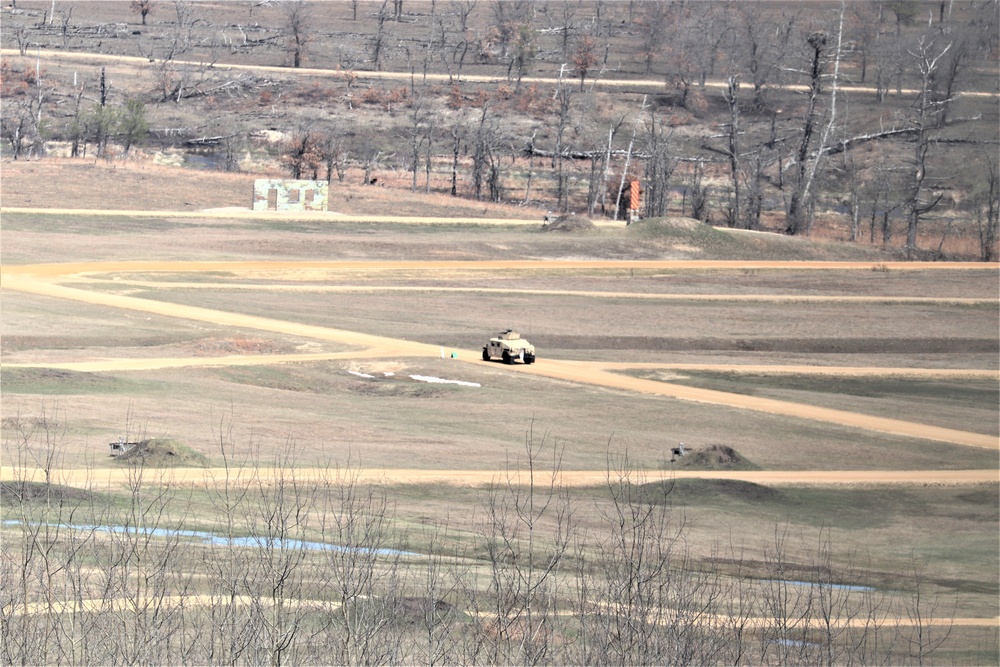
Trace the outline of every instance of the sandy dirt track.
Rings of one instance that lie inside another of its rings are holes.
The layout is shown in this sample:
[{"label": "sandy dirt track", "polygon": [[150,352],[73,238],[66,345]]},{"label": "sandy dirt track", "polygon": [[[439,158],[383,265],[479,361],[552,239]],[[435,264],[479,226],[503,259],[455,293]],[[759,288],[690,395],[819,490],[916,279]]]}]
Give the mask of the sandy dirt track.
[{"label": "sandy dirt track", "polygon": [[[958,297],[886,296],[742,294],[693,294],[537,289],[519,288],[518,293],[525,295],[579,297],[603,299],[632,299],[641,300],[772,303],[841,303],[864,304],[920,304],[982,306],[996,303],[995,299]],[[162,282],[146,280],[121,280],[115,279],[116,285],[148,289],[179,289],[250,290],[266,292],[351,293],[373,293],[382,292],[508,294],[508,288],[383,285],[328,285],[215,283],[193,282]],[[81,276],[78,281],[106,283],[106,281]]]},{"label": "sandy dirt track", "polygon": [[[116,613],[127,612],[134,599],[114,599],[99,598],[78,600],[74,605],[56,604],[53,609],[47,602],[32,603],[14,611],[12,615],[17,616],[43,613],[104,612],[111,610]],[[156,597],[155,602],[159,609],[170,609],[180,606],[210,606],[221,603],[244,606],[257,605],[269,606],[274,603],[270,598],[254,597],[243,595],[232,596],[192,595]],[[920,619],[920,623],[925,626],[945,626],[992,627],[1000,625],[1000,617],[992,618],[965,617],[961,618],[933,617]],[[309,599],[282,600],[285,608],[336,609],[341,606],[339,602]],[[871,621],[866,618],[845,618],[830,620],[833,627],[866,627]],[[701,622],[706,625],[723,624],[731,621],[726,617],[711,615],[701,615]],[[761,617],[752,617],[747,619],[749,625],[763,627],[771,620]],[[824,619],[812,619],[809,626],[819,629],[826,627]],[[892,621],[901,625],[914,624],[916,619],[896,618]],[[491,614],[479,611],[478,616],[485,618],[493,618]],[[558,614],[565,615],[574,613],[567,611]],[[151,601],[155,598],[146,598]]]},{"label": "sandy dirt track", "polygon": [[[211,68],[222,71],[231,70],[247,70],[257,72],[267,72],[292,76],[315,76],[339,78],[343,76],[343,70],[312,68],[294,68],[275,66],[228,64],[214,63]],[[39,50],[37,55],[47,58],[73,59],[87,61],[101,61],[146,66],[157,61],[144,57],[48,50]],[[613,79],[591,78],[590,85],[605,87],[662,87],[662,81],[655,79]],[[413,73],[406,71],[379,71],[357,70],[352,72],[361,79],[409,80]],[[469,83],[497,83],[506,81],[505,77],[499,76],[463,74],[457,81]],[[558,84],[561,80],[556,71],[552,77],[526,76],[520,79],[523,84]],[[457,79],[450,74],[424,73],[420,75],[429,81],[449,84]],[[873,87],[843,85],[838,88],[844,92],[876,92]],[[998,93],[978,91],[960,93],[960,95],[979,97],[995,97]],[[204,62],[179,60],[170,61],[175,65],[185,65],[193,67],[204,67]],[[888,94],[913,95],[920,91],[914,89],[890,89]],[[787,90],[806,91],[807,86],[791,84],[779,86]],[[722,88],[727,84],[722,81],[706,81],[703,85],[713,88]],[[16,49],[0,49],[0,54],[10,56],[20,55]]]},{"label": "sandy dirt track", "polygon": [[[72,605],[60,603],[53,606],[46,602],[33,603],[13,611],[13,616],[49,613],[70,613],[79,612],[98,613],[110,611],[115,613],[128,612],[135,599],[115,599],[97,598],[78,600]],[[221,602],[228,605],[269,607],[274,604],[270,598],[254,597],[243,595],[231,596],[191,595],[157,597],[154,602],[159,609],[171,609],[181,606],[213,606]],[[923,626],[1000,627],[1000,617],[992,618],[964,617],[960,618],[933,617],[918,619]],[[288,609],[316,609],[331,610],[340,608],[340,603],[335,601],[308,599],[282,600],[282,605]],[[830,619],[831,626],[838,628],[865,628],[871,621],[866,618]],[[726,617],[705,614],[700,617],[701,623],[707,626],[722,625],[732,621]],[[749,627],[764,627],[771,620],[763,617],[751,617],[747,619]],[[809,626],[821,630],[826,627],[824,619],[811,619]],[[916,619],[894,618],[893,623],[905,626],[917,623]],[[474,614],[482,618],[493,618],[488,612]],[[562,611],[558,615],[571,615],[572,611]],[[155,598],[145,598],[152,602]]]},{"label": "sandy dirt track", "polygon": [[[6,289],[229,326],[250,328],[339,343],[359,349],[323,358],[365,358],[398,356],[439,357],[439,346],[274,319],[85,290],[58,284],[75,277],[114,272],[167,272],[174,273],[220,271],[236,273],[251,271],[281,272],[308,269],[371,270],[418,269],[422,271],[542,269],[648,268],[661,269],[746,267],[746,263],[701,261],[411,261],[389,262],[249,261],[171,262],[167,261],[128,261],[10,266],[2,268],[2,285]],[[793,418],[814,420],[914,438],[999,450],[1000,441],[993,436],[764,398],[729,393],[631,377],[611,371],[616,365],[595,362],[549,360],[544,363],[510,368],[515,372],[683,400],[753,410]],[[771,262],[751,263],[774,269],[869,270],[870,262]],[[76,370],[100,371],[144,368],[151,360],[111,360],[72,367]],[[163,368],[214,364],[214,358],[162,360]],[[459,350],[458,359],[467,363],[481,363],[478,350]],[[931,263],[930,268],[966,269],[983,267],[968,263]],[[286,361],[280,356],[258,359],[262,363]],[[899,269],[913,269],[917,263],[899,263]]]},{"label": "sandy dirt track", "polygon": [[[114,272],[189,273],[220,271],[235,272],[264,271],[275,272],[310,269],[353,271],[398,270],[445,271],[567,270],[643,269],[664,270],[749,269],[774,269],[832,271],[855,270],[870,271],[875,264],[871,261],[786,261],[764,260],[757,261],[689,260],[507,260],[481,261],[452,260],[370,261],[270,260],[248,261],[149,261],[128,260],[114,261],[20,265],[10,265],[0,268],[4,277],[25,277],[55,281],[68,279],[74,276]],[[999,265],[967,262],[878,262],[879,266],[892,271],[927,271],[1000,270]]]},{"label": "sandy dirt track", "polygon": [[[715,479],[734,480],[774,486],[847,486],[881,484],[904,485],[959,485],[997,482],[996,470],[824,471],[685,471],[646,471],[632,479],[650,482],[673,479]],[[506,482],[507,476],[495,470],[360,469],[349,471],[350,479],[362,482],[376,482],[391,485],[414,485],[444,483],[460,486],[477,487]],[[126,485],[135,473],[126,468],[61,469],[52,473],[52,482],[76,488],[86,488],[97,491]],[[144,477],[147,481],[179,486],[213,485],[226,480],[226,470],[222,468],[195,468],[177,467],[145,471]],[[562,471],[558,477],[560,484],[570,487],[604,486],[608,480],[607,470],[595,471]],[[295,480],[303,482],[336,481],[337,471],[330,468],[303,467],[294,469]],[[286,482],[290,471],[262,467],[229,475],[270,484],[281,473]],[[1,466],[0,479],[41,482],[45,479],[41,470],[19,471],[10,466]],[[518,472],[512,472],[512,482],[518,483]]]},{"label": "sandy dirt track", "polygon": [[[81,372],[137,371],[192,367],[260,366],[277,364],[384,357],[380,350],[368,349],[355,351],[277,354],[229,355],[206,357],[105,358],[99,360],[68,362],[20,363],[4,364],[9,368],[45,368]],[[669,363],[594,362],[588,362],[594,368],[609,371],[622,371],[632,369],[654,369],[676,371],[705,371],[761,375],[813,375],[833,377],[880,377],[993,380],[1000,379],[1000,371],[971,369],[939,369],[868,367],[745,365],[738,366],[711,364]]]},{"label": "sandy dirt track", "polygon": [[[293,221],[379,223],[412,224],[482,225],[525,226],[539,227],[541,223],[538,219],[459,217],[443,219],[435,217],[395,216],[375,215],[351,215],[330,211],[300,212],[288,211],[276,216],[274,212],[235,208],[218,209],[198,211],[180,211],[176,212],[129,210],[88,210],[57,208],[36,208],[2,207],[0,213],[9,213],[84,216],[89,215],[108,217],[189,219],[248,219]],[[621,222],[614,223],[601,221],[594,223],[600,226],[624,226]]]}]

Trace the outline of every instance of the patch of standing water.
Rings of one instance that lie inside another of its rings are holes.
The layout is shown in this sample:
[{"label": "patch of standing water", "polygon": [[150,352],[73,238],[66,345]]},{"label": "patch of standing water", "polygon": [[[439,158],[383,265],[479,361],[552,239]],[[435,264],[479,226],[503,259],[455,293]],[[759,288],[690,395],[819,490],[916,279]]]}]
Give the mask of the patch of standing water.
[{"label": "patch of standing water", "polygon": [[[453,384],[461,386],[476,387],[482,387],[480,383],[457,380],[452,380],[440,378],[432,376],[418,375],[409,375],[408,377],[416,381],[441,384]],[[348,373],[360,378],[373,379],[376,377],[367,373],[349,370]],[[386,372],[382,374],[386,377],[393,377],[395,374],[391,372]]]},{"label": "patch of standing water", "polygon": [[854,592],[874,592],[875,588],[868,586],[828,583],[802,581],[788,580],[761,580],[761,583],[775,583],[807,587],[824,587],[836,590],[844,590]]},{"label": "patch of standing water", "polygon": [[[394,549],[371,549],[360,547],[346,547],[327,543],[255,536],[239,537],[220,536],[206,531],[155,528],[151,529],[141,529],[124,526],[112,526],[52,524],[52,528],[60,528],[74,530],[124,535],[128,534],[161,537],[180,537],[197,539],[208,545],[215,546],[229,546],[259,548],[275,548],[285,550],[310,550],[340,552],[350,551],[367,554],[384,555],[419,556],[419,554]],[[4,520],[3,526],[22,526],[21,520]]]},{"label": "patch of standing water", "polygon": [[410,375],[409,378],[419,381],[431,383],[450,384],[454,384],[462,386],[481,387],[480,383],[471,382],[456,380],[449,380],[431,376],[415,375]]}]

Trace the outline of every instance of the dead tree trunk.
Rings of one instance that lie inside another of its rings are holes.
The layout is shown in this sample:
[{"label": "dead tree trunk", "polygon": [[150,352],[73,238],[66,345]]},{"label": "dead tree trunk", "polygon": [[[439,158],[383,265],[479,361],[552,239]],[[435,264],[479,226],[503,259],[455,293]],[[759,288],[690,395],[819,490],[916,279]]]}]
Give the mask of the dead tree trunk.
[{"label": "dead tree trunk", "polygon": [[794,235],[805,230],[808,207],[806,187],[807,188],[806,166],[812,137],[814,130],[816,104],[821,88],[821,78],[823,67],[823,54],[827,41],[826,33],[816,32],[808,36],[808,41],[813,50],[813,55],[810,74],[809,98],[802,137],[796,157],[796,178],[789,205],[785,232]]}]

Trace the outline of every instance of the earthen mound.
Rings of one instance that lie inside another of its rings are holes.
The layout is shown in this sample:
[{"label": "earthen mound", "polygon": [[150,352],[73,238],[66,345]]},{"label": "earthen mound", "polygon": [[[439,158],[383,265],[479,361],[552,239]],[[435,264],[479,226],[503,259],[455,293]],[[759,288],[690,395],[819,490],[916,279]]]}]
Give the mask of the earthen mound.
[{"label": "earthen mound", "polygon": [[571,232],[580,232],[591,231],[596,228],[593,222],[589,219],[584,217],[572,215],[564,215],[548,219],[542,227],[542,231]]},{"label": "earthen mound", "polygon": [[175,466],[192,467],[205,467],[208,463],[207,458],[184,444],[168,439],[148,439],[137,442],[126,448],[121,454],[115,457],[115,461],[124,465],[141,465],[147,467],[171,467]]},{"label": "earthen mound", "polygon": [[743,457],[731,447],[719,444],[714,444],[702,449],[692,449],[682,456],[676,459],[675,467],[699,470],[755,470],[760,468]]}]

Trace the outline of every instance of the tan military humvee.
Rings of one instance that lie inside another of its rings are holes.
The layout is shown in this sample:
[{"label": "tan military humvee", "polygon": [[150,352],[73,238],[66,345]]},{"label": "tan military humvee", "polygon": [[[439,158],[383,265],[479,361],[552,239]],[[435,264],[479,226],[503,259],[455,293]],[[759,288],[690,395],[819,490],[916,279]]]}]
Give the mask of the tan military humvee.
[{"label": "tan military humvee", "polygon": [[498,357],[502,359],[504,363],[511,364],[516,360],[520,360],[527,364],[532,364],[535,360],[535,347],[526,340],[520,338],[520,333],[507,329],[491,339],[483,348],[482,359],[489,362],[492,358]]}]

